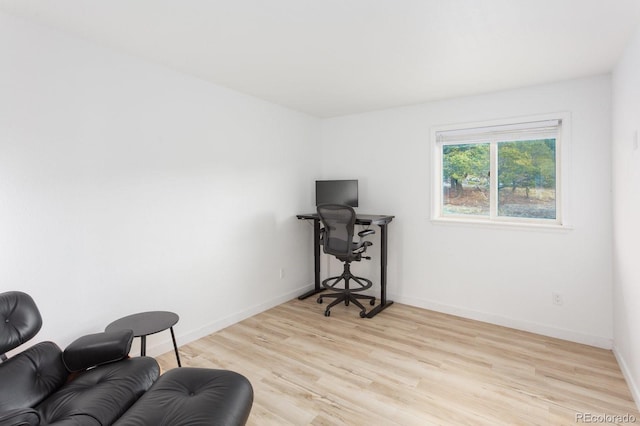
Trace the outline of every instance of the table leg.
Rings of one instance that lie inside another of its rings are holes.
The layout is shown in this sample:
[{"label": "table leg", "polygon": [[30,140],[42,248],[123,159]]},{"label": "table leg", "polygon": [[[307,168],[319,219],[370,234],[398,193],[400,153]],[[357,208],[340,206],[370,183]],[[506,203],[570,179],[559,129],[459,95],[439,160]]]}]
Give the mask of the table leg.
[{"label": "table leg", "polygon": [[298,297],[300,301],[325,290],[321,287],[320,276],[320,219],[314,219],[314,242],[313,240],[314,248],[314,289],[311,290],[303,294]]},{"label": "table leg", "polygon": [[387,223],[379,225],[381,234],[380,239],[381,268],[381,289],[380,304],[370,311],[366,316],[368,318],[372,318],[380,312],[393,304],[393,301],[388,301],[386,298],[387,272],[387,244],[388,240],[387,231]]},{"label": "table leg", "polygon": [[174,332],[173,327],[170,327],[170,330],[174,347],[174,350],[176,355],[178,367],[181,367],[181,363],[178,348],[176,342],[175,336]]},{"label": "table leg", "polygon": [[144,336],[141,336],[141,356],[146,356],[146,336],[142,335]]}]

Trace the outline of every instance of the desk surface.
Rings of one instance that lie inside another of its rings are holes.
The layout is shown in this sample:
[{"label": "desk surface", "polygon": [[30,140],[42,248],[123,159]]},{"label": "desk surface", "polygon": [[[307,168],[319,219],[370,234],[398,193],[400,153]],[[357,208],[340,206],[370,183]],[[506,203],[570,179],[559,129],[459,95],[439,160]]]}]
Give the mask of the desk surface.
[{"label": "desk surface", "polygon": [[[385,225],[392,221],[395,216],[391,215],[378,215],[364,214],[356,213],[356,224],[363,225]],[[296,218],[301,219],[318,220],[320,216],[316,213],[309,213],[307,214],[298,214]]]}]

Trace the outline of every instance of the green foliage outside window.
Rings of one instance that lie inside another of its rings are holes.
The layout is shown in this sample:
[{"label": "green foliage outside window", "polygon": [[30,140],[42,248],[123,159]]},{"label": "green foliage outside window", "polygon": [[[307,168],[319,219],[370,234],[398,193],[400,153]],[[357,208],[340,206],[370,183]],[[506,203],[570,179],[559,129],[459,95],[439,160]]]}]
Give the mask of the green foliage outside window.
[{"label": "green foliage outside window", "polygon": [[484,186],[488,185],[488,180],[490,165],[490,157],[489,144],[461,144],[459,145],[447,145],[443,146],[443,180],[450,182],[450,188],[459,195],[464,191],[463,182],[465,180],[475,182]]},{"label": "green foliage outside window", "polygon": [[[497,197],[497,212],[499,216],[545,219],[556,219],[556,139],[541,139],[526,141],[512,141],[493,143],[451,144],[442,146],[442,164],[443,210],[444,214],[456,214],[489,215],[490,197]],[[496,173],[498,194],[491,194],[490,183],[490,173]],[[497,161],[497,170],[493,171],[490,158],[493,145],[496,149]]]},{"label": "green foliage outside window", "polygon": [[531,187],[556,188],[555,139],[545,139],[545,140],[511,142],[498,143],[498,179],[499,187],[509,187],[514,191],[518,188],[525,188],[527,198]]}]

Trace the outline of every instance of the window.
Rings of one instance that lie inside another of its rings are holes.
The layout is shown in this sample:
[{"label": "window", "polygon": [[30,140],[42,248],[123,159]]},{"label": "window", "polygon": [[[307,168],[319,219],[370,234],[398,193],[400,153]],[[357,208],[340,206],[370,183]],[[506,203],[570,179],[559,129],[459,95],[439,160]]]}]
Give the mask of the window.
[{"label": "window", "polygon": [[434,167],[433,216],[437,220],[476,222],[491,222],[516,224],[563,225],[564,190],[566,186],[561,171],[562,145],[568,131],[568,114],[557,114],[553,116],[531,117],[525,119],[457,126],[435,129],[433,133],[435,161]]}]

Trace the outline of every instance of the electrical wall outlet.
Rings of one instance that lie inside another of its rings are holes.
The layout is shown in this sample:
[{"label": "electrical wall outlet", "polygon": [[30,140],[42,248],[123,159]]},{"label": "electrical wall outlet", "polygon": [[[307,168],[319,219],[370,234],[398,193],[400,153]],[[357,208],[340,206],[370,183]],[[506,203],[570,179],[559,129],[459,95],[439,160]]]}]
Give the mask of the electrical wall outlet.
[{"label": "electrical wall outlet", "polygon": [[285,277],[285,272],[284,268],[280,268],[279,273],[279,278],[282,279]]},{"label": "electrical wall outlet", "polygon": [[552,295],[552,300],[554,305],[559,305],[557,306],[563,305],[563,296],[559,293],[553,292]]}]

